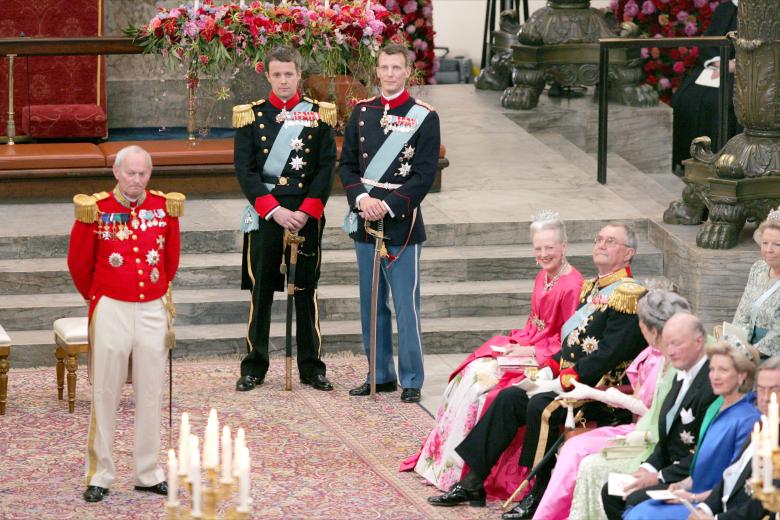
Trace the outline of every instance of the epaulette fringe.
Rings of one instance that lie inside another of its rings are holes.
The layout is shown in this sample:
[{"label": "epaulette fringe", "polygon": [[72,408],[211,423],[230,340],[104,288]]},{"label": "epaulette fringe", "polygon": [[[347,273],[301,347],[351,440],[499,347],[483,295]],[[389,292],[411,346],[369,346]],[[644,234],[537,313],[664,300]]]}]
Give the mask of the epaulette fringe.
[{"label": "epaulette fringe", "polygon": [[237,105],[233,107],[232,122],[232,126],[235,128],[240,128],[249,125],[255,121],[255,115],[253,109],[253,107],[263,103],[266,100],[262,99],[248,104]]},{"label": "epaulette fringe", "polygon": [[625,314],[636,314],[638,301],[645,293],[647,289],[630,278],[625,278],[623,282],[610,294],[607,306]]}]

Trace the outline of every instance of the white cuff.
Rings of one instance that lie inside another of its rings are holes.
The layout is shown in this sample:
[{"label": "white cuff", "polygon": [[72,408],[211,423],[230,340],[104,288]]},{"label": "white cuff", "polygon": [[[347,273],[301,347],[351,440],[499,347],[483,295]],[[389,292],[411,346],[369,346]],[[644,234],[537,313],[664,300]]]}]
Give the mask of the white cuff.
[{"label": "white cuff", "polygon": [[652,464],[645,462],[640,465],[640,469],[644,469],[652,473],[659,473],[659,472]]},{"label": "white cuff", "polygon": [[710,64],[711,65],[716,62],[718,62],[719,64],[720,58],[719,56],[715,57],[714,57],[705,61],[703,65],[704,68],[710,68]]},{"label": "white cuff", "polygon": [[705,512],[706,514],[710,516],[714,516],[714,515],[710,507],[706,504],[702,502],[702,503],[697,504],[697,508]]},{"label": "white cuff", "polygon": [[277,206],[270,211],[269,211],[265,218],[266,221],[270,221],[272,218],[273,213],[277,211],[281,206]]},{"label": "white cuff", "polygon": [[362,193],[356,197],[354,205],[356,209],[360,210],[359,202],[365,197],[367,197],[370,195],[367,193]]},{"label": "white cuff", "polygon": [[390,208],[388,204],[384,201],[382,201],[383,204],[387,210],[387,211],[390,216],[390,217],[395,218],[395,214],[393,212]]}]

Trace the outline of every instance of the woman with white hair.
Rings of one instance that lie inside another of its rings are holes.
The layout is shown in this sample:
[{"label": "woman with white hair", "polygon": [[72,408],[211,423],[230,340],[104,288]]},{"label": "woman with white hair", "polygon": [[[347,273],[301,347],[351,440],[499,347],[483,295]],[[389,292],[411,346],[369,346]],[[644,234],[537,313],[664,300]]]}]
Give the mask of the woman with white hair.
[{"label": "woman with white hair", "polygon": [[747,331],[749,341],[764,358],[780,354],[780,208],[770,212],[767,218],[757,229],[755,237],[760,246],[762,259],[753,264],[750,271],[749,278],[734,317],[733,324],[740,326]]},{"label": "woman with white hair", "polygon": [[[547,211],[536,216],[529,228],[537,264],[542,268],[536,276],[531,303],[531,312],[524,328],[512,330],[508,336],[498,335],[491,338],[465,359],[451,375],[436,417],[436,423],[417,454],[403,461],[401,470],[414,470],[442,491],[448,491],[452,485],[460,481],[464,468],[464,462],[454,448],[465,438],[498,392],[525,377],[522,370],[501,372],[497,359],[500,355],[511,355],[522,347],[534,347],[536,360],[540,365],[561,349],[560,331],[563,324],[576,310],[583,280],[581,274],[566,261],[567,239],[564,225],[558,214]],[[503,455],[508,464],[498,464],[485,485],[488,495],[498,498],[507,497],[520,481],[517,463],[517,452],[521,443],[517,443],[516,449],[512,453],[512,447]]]}]

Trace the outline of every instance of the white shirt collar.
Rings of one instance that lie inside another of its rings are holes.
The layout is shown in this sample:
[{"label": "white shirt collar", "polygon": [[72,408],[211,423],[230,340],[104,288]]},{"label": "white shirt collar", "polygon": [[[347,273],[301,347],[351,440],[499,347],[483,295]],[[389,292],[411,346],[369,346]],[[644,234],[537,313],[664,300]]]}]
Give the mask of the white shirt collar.
[{"label": "white shirt collar", "polygon": [[389,96],[387,96],[383,91],[382,96],[386,101],[390,101],[397,98],[403,93],[405,89],[403,87],[400,91],[393,95]]},{"label": "white shirt collar", "polygon": [[732,0],[733,4],[736,6],[738,6],[738,0]]},{"label": "white shirt collar", "polygon": [[677,381],[683,381],[687,380],[689,384],[693,381],[698,374],[700,370],[707,360],[707,356],[703,355],[699,361],[691,368],[688,370],[679,370],[676,375]]}]

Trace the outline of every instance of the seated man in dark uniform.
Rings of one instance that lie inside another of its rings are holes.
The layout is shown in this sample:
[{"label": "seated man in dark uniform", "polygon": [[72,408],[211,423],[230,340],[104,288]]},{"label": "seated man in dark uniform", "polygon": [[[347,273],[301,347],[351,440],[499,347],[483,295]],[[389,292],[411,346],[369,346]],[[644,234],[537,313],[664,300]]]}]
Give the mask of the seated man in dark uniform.
[{"label": "seated man in dark uniform", "polygon": [[[633,358],[646,346],[636,315],[636,303],[646,290],[632,279],[629,263],[638,249],[636,236],[629,226],[615,223],[605,226],[595,239],[593,259],[600,276],[584,282],[578,310],[564,325],[561,332],[562,350],[540,369],[535,381],[536,387],[528,392],[514,386],[501,391],[485,414],[456,450],[470,468],[470,472],[446,494],[428,498],[433,505],[448,506],[469,502],[473,505],[485,505],[484,481],[503,452],[511,443],[518,429],[525,425],[526,433],[519,464],[529,470],[537,464],[554,443],[565,420],[566,410],[555,396],[572,388],[574,379],[594,387],[604,381],[608,384],[621,384],[625,378],[624,371]],[[537,473],[535,484],[531,492],[506,518],[523,518],[532,516],[542,495],[553,466],[548,464]],[[585,417],[603,424],[628,423],[632,418],[626,410],[611,408],[601,403],[586,404]]]}]

